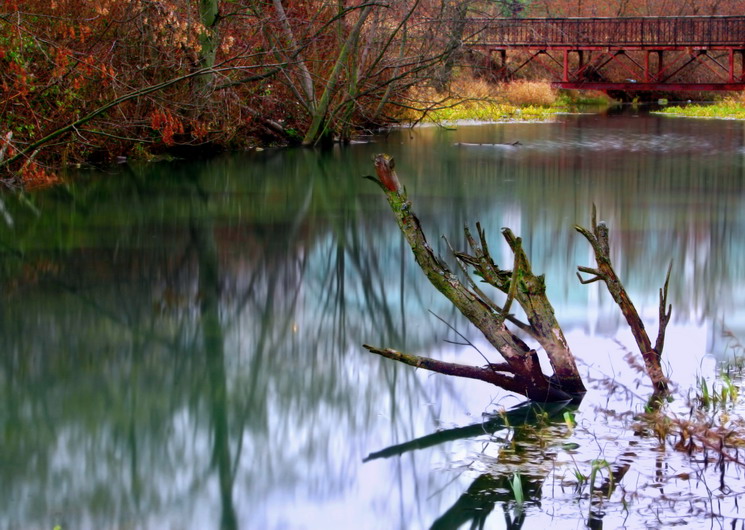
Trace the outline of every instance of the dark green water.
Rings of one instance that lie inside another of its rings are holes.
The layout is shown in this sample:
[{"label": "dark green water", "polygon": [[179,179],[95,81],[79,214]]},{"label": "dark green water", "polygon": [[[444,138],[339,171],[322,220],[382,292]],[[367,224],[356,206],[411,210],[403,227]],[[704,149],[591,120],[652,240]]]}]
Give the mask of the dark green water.
[{"label": "dark green water", "polygon": [[[671,258],[674,264],[669,296],[674,307],[665,362],[684,393],[698,375],[712,376],[714,359],[728,356],[723,328],[745,337],[745,126],[742,122],[674,119],[628,113],[608,116],[563,116],[556,123],[467,126],[451,131],[435,128],[402,131],[323,154],[307,150],[279,150],[227,156],[206,162],[135,164],[85,176],[70,185],[18,198],[6,196],[0,227],[0,529],[173,528],[185,529],[449,528],[483,519],[487,528],[553,525],[582,528],[589,502],[571,491],[572,470],[598,459],[635,461],[627,489],[647,492],[630,502],[629,528],[680,523],[679,506],[660,511],[661,466],[673,476],[691,463],[677,454],[660,459],[659,445],[600,418],[598,410],[639,411],[649,387],[622,359],[634,344],[609,296],[597,285],[581,286],[574,274],[577,265],[594,266],[589,246],[571,227],[576,223],[588,225],[593,203],[609,226],[616,267],[652,331],[656,334],[657,292]],[[555,310],[593,388],[577,413],[578,428],[570,433],[561,422],[550,427],[547,447],[521,451],[525,436],[471,435],[399,455],[362,462],[368,454],[444,429],[481,422],[481,413],[520,402],[483,383],[460,381],[416,371],[365,353],[363,342],[471,364],[484,363],[477,351],[449,343],[458,337],[431,312],[447,321],[488,354],[488,348],[420,276],[377,187],[360,177],[372,173],[371,155],[390,152],[434,246],[447,253],[439,234],[463,249],[462,225],[481,220],[503,267],[512,262],[498,230],[507,225],[522,237],[535,271],[545,272]],[[665,487],[696,508],[687,524],[742,523],[733,498],[745,485],[736,471],[716,510],[709,477],[702,471],[699,482],[667,483]],[[520,514],[507,502],[505,484],[528,458],[525,488],[531,504]],[[628,515],[619,502],[606,509],[605,528],[617,528]],[[617,378],[633,391],[614,391],[602,382]],[[471,145],[518,142],[519,146]]]}]

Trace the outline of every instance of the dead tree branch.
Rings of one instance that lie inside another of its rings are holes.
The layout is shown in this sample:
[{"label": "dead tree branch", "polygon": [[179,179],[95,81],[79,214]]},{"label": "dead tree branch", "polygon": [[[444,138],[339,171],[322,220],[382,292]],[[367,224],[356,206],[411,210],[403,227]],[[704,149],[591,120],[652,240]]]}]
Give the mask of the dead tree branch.
[{"label": "dead tree branch", "polygon": [[[457,258],[464,264],[474,267],[476,274],[508,295],[508,302],[501,309],[477,288],[470,288],[462,283],[442,259],[435,255],[428,242],[405,191],[397,176],[393,159],[389,155],[381,154],[375,157],[376,177],[367,177],[378,183],[384,192],[401,231],[413,252],[417,263],[433,285],[455,305],[457,309],[477,327],[489,342],[501,355],[505,363],[491,364],[485,368],[466,367],[399,353],[394,350],[364,346],[370,351],[404,363],[441,373],[484,380],[537,401],[561,401],[582,395],[585,391],[575,363],[545,295],[544,277],[535,277],[519,240],[507,229],[503,233],[515,254],[515,269],[511,271],[500,270],[494,263],[489,253],[484,232],[478,224],[479,243],[466,231],[473,256],[463,253],[456,253]],[[554,370],[554,376],[550,378],[543,373],[536,352],[506,327],[505,320],[517,320],[508,313],[512,298],[524,308],[530,324],[523,324],[546,350]]]},{"label": "dead tree branch", "polygon": [[[652,381],[656,393],[666,393],[669,388],[661,367],[661,357],[666,327],[671,315],[671,307],[667,305],[667,294],[672,263],[668,269],[664,287],[660,289],[660,324],[656,344],[653,348],[640,316],[613,268],[610,256],[609,230],[606,224],[602,222],[597,222],[595,206],[593,204],[592,217],[592,231],[575,224],[575,229],[586,238],[593,248],[597,264],[597,269],[579,266],[577,274],[581,283],[586,284],[601,280],[605,283],[607,288],[613,299],[620,308],[630,328],[644,360],[646,372]],[[583,279],[580,272],[592,275],[588,280]]]},{"label": "dead tree branch", "polygon": [[459,253],[455,254],[457,258],[473,266],[476,274],[481,277],[488,283],[507,294],[507,299],[500,313],[501,319],[507,315],[513,301],[517,301],[528,318],[530,333],[540,344],[547,354],[556,378],[564,388],[584,389],[575,361],[546,294],[544,275],[535,276],[528,258],[523,249],[521,238],[515,236],[509,228],[503,228],[502,233],[514,254],[513,271],[501,270],[491,259],[484,232],[477,222],[480,244],[477,243],[466,228],[466,237],[475,256]]},{"label": "dead tree branch", "polygon": [[510,368],[508,364],[492,365],[481,367],[446,362],[426,357],[411,355],[390,348],[382,349],[367,345],[362,345],[365,349],[380,356],[412,366],[439,373],[484,381],[521,394],[521,387],[512,374],[504,372]]}]

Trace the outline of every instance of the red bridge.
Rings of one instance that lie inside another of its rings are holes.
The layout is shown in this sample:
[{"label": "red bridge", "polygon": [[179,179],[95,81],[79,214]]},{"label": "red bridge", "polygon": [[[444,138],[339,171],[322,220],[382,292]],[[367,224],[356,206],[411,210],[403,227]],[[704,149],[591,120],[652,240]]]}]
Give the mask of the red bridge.
[{"label": "red bridge", "polygon": [[500,78],[509,79],[529,65],[537,65],[549,72],[554,86],[561,88],[634,91],[645,90],[691,90],[745,90],[745,16],[713,16],[707,17],[556,18],[502,19],[473,19],[469,21],[467,46],[485,51],[489,57],[492,71]]}]

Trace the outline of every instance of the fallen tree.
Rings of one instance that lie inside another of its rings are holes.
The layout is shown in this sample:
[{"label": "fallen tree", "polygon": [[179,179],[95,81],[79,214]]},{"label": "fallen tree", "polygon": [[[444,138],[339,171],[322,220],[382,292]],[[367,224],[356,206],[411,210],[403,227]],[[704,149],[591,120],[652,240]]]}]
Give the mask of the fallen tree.
[{"label": "fallen tree", "polygon": [[[383,153],[373,158],[377,177],[366,177],[378,183],[384,192],[401,231],[413,252],[417,263],[432,284],[478,329],[501,356],[502,362],[487,362],[486,366],[473,366],[446,362],[401,352],[394,349],[363,345],[368,351],[405,364],[444,374],[481,380],[540,402],[551,402],[580,399],[586,391],[571,351],[547,297],[544,276],[535,276],[520,239],[507,227],[501,232],[514,254],[512,270],[500,269],[491,257],[484,230],[477,224],[477,238],[466,227],[465,234],[471,253],[453,251],[459,268],[464,272],[465,280],[461,280],[431,248],[406,192],[397,175],[393,158]],[[585,283],[603,279],[625,315],[641,349],[647,371],[653,382],[656,394],[668,390],[660,365],[665,329],[670,317],[670,308],[666,309],[668,281],[660,292],[660,328],[656,345],[653,350],[640,318],[610,263],[607,226],[596,222],[593,210],[593,231],[575,226],[592,244],[598,261],[598,270],[580,266],[580,271],[595,275]],[[548,376],[542,368],[536,351],[508,327],[508,323],[534,339],[544,349],[554,374]],[[505,301],[499,306],[476,283],[467,272],[469,268],[483,281],[506,295]],[[527,323],[519,319],[509,311],[515,301],[524,311]]]}]

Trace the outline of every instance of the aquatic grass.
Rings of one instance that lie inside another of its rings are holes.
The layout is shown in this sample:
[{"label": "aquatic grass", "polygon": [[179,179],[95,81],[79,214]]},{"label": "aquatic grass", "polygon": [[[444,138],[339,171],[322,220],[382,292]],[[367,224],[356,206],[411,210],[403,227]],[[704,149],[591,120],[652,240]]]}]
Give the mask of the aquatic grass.
[{"label": "aquatic grass", "polygon": [[582,490],[589,479],[588,475],[583,474],[575,462],[575,467],[573,470],[573,474],[576,481],[576,490],[578,494]]},{"label": "aquatic grass", "polygon": [[705,118],[736,119],[745,119],[745,101],[740,97],[729,97],[712,104],[700,104],[680,106],[672,106],[656,111],[659,114],[677,116]]},{"label": "aquatic grass", "polygon": [[510,484],[513,494],[516,505],[519,510],[521,510],[523,506],[525,500],[525,496],[522,484],[522,480],[519,471],[516,471],[513,475]]},{"label": "aquatic grass", "polygon": [[745,347],[742,343],[730,330],[724,329],[722,333],[723,337],[728,340],[725,350],[725,354],[731,351],[731,359],[727,362],[726,366],[728,373],[734,373],[741,377],[745,374]]},{"label": "aquatic grass", "polygon": [[719,385],[715,382],[711,384],[711,390],[704,376],[698,378],[698,388],[695,400],[700,406],[706,409],[712,408],[723,407],[736,403],[739,397],[739,388],[729,375],[723,371],[718,377]]},{"label": "aquatic grass", "polygon": [[733,381],[728,374],[722,374],[721,379],[722,384],[721,395],[721,399],[724,404],[728,401],[732,403],[736,402],[739,396],[739,388]]},{"label": "aquatic grass", "polygon": [[707,382],[705,378],[699,376],[698,381],[698,389],[697,400],[703,407],[707,408],[711,406],[713,402],[712,397],[709,391]]},{"label": "aquatic grass", "polygon": [[563,414],[564,423],[565,423],[570,433],[573,431],[576,426],[576,421],[574,412],[569,411],[565,411]]},{"label": "aquatic grass", "polygon": [[459,121],[476,121],[491,122],[514,121],[544,121],[550,119],[556,111],[545,107],[531,106],[520,107],[487,99],[460,99],[453,98],[441,102],[426,109],[422,112],[416,111],[410,111],[400,116],[404,121],[432,123],[451,123]]},{"label": "aquatic grass", "polygon": [[[587,497],[589,501],[587,516],[589,521],[593,519],[593,498],[596,491],[602,492],[600,499],[601,504],[603,498],[610,500],[615,488],[615,480],[611,464],[605,458],[597,458],[590,461],[590,469],[589,474],[583,473],[576,462],[572,471],[575,481],[575,492],[578,502],[583,498],[583,492],[586,486],[589,486]],[[607,474],[605,480],[597,487],[595,485],[599,475],[602,479],[603,473]]]},{"label": "aquatic grass", "polygon": [[608,472],[608,492],[607,496],[609,499],[613,489],[613,481],[614,481],[610,463],[604,459],[596,459],[591,462],[591,471],[588,479],[590,491],[588,492],[591,500],[595,487],[595,480],[599,474],[602,474],[602,470]]},{"label": "aquatic grass", "polygon": [[697,403],[706,408],[731,405],[737,404],[740,396],[740,386],[745,372],[745,349],[740,341],[731,331],[723,330],[722,334],[727,340],[726,350],[732,351],[732,358],[721,365],[717,379],[709,388],[707,381],[702,376],[697,379],[698,390],[696,396]]},{"label": "aquatic grass", "polygon": [[698,376],[693,396],[689,395],[689,412],[687,418],[673,412],[660,409],[645,412],[640,418],[645,422],[645,427],[664,445],[670,445],[674,449],[692,456],[703,452],[705,462],[708,458],[707,454],[714,453],[719,462],[728,462],[745,467],[745,462],[739,458],[739,449],[745,446],[745,422],[740,415],[735,413],[743,405],[739,385],[742,380],[742,373],[737,373],[733,376],[728,362],[722,368],[716,380],[710,383],[702,376]]},{"label": "aquatic grass", "polygon": [[569,90],[559,90],[557,99],[553,104],[554,107],[562,107],[566,110],[577,110],[583,107],[607,107],[615,103],[613,99],[603,92],[597,91]]},{"label": "aquatic grass", "polygon": [[[629,514],[631,502],[644,499],[649,493],[645,486],[638,490],[629,489],[630,483],[619,490],[615,486],[622,483],[627,471],[639,474],[637,459],[640,454],[639,443],[646,438],[653,443],[647,446],[650,451],[657,451],[666,461],[678,458],[680,463],[687,462],[692,468],[648,477],[653,482],[658,481],[673,488],[694,484],[709,492],[721,492],[714,495],[727,495],[743,485],[737,479],[745,465],[745,459],[741,455],[745,442],[745,420],[742,416],[743,400],[740,390],[742,382],[742,354],[720,368],[714,380],[700,377],[689,391],[688,400],[663,401],[633,416],[635,421],[622,427],[632,430],[637,439],[620,456],[613,459],[597,458],[591,461],[578,461],[566,471],[573,475],[574,495],[580,500],[591,500],[588,522],[603,518],[608,509],[599,509],[599,503],[611,502],[621,511]],[[741,354],[743,348],[734,336],[730,348]],[[579,428],[574,436],[596,435]],[[609,409],[604,411],[610,419],[620,417]],[[710,514],[720,513],[713,506]],[[659,445],[654,447],[655,439]]]}]

